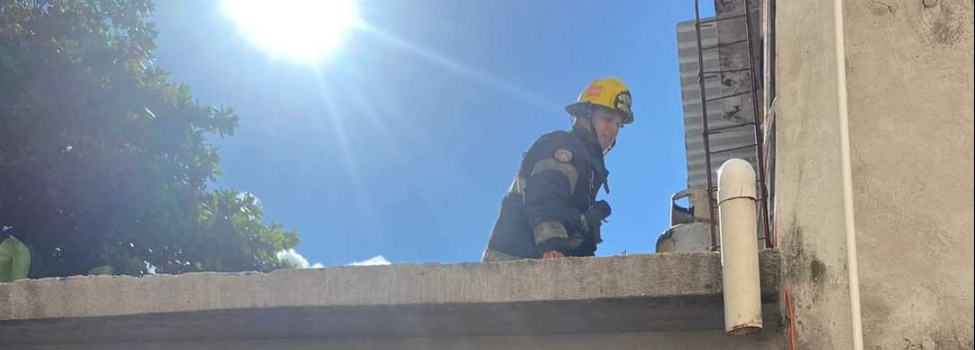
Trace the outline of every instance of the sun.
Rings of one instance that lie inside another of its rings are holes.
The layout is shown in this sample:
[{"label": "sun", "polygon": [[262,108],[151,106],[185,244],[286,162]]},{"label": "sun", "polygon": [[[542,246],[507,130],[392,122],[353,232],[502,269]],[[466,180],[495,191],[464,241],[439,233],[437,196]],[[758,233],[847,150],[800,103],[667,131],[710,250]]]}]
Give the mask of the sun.
[{"label": "sun", "polygon": [[238,28],[252,43],[265,50],[272,56],[309,64],[319,63],[325,59],[339,47],[350,29],[359,25],[358,11],[353,0],[293,0],[279,1],[257,0],[222,0],[221,4],[223,12],[234,21]]}]

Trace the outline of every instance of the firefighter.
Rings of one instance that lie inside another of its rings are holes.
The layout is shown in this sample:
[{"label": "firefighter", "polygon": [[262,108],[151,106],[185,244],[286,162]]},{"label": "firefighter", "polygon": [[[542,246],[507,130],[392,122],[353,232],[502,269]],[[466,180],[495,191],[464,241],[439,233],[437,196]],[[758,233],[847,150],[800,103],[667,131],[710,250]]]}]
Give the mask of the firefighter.
[{"label": "firefighter", "polygon": [[617,78],[601,78],[593,81],[582,91],[576,102],[565,108],[572,122],[571,131],[557,131],[542,136],[525,152],[519,169],[502,202],[501,209],[481,261],[488,262],[533,258],[556,258],[568,256],[593,256],[601,239],[600,226],[611,213],[610,206],[604,201],[595,201],[600,187],[609,193],[604,157],[615,145],[619,129],[634,120],[631,108],[631,96],[625,84]]}]

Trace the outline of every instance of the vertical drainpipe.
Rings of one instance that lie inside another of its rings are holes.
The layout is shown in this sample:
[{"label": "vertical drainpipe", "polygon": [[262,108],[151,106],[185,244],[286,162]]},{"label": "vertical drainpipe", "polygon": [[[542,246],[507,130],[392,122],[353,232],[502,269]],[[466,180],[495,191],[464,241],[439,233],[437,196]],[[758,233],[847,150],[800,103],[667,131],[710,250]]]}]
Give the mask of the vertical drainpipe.
[{"label": "vertical drainpipe", "polygon": [[760,283],[758,253],[756,201],[756,173],[749,163],[741,159],[730,159],[723,164],[719,171],[718,188],[718,197],[721,243],[721,249],[725,330],[728,335],[735,336],[747,335],[760,331],[763,327],[761,311]]},{"label": "vertical drainpipe", "polygon": [[839,122],[839,131],[843,189],[844,217],[847,250],[848,278],[850,300],[851,324],[854,350],[860,350],[864,349],[862,326],[861,305],[859,285],[857,247],[855,229],[855,222],[853,194],[851,156],[849,126],[848,95],[846,73],[845,35],[844,31],[843,0],[834,0],[834,28],[836,71],[837,111]]}]

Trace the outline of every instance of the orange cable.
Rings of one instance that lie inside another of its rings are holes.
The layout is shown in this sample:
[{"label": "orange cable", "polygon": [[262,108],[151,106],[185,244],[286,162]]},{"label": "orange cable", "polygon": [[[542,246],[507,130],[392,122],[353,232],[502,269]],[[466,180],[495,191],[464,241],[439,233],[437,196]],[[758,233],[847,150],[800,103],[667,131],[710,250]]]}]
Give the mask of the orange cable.
[{"label": "orange cable", "polygon": [[787,286],[783,286],[786,302],[786,307],[790,325],[789,328],[789,337],[790,345],[792,350],[796,350],[797,348],[795,342],[795,336],[794,332],[795,328],[793,303]]}]

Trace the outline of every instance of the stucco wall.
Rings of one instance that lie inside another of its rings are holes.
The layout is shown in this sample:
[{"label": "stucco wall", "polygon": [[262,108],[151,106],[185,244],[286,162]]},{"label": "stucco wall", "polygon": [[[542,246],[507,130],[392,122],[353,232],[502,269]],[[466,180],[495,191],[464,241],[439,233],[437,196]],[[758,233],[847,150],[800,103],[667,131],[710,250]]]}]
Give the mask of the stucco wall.
[{"label": "stucco wall", "polygon": [[[973,349],[973,87],[973,1],[963,0],[845,1],[844,15],[854,198],[865,347],[869,349]],[[832,2],[778,2],[777,23],[777,93],[778,97],[777,224],[783,255],[786,285],[793,291],[796,303],[797,336],[801,348],[846,349],[852,348],[842,206]]]},{"label": "stucco wall", "polygon": [[851,145],[853,154],[854,196],[858,241],[865,338],[867,349],[973,349],[973,12],[972,0],[887,0],[882,1],[848,1],[845,10]]},{"label": "stucco wall", "polygon": [[776,58],[777,99],[776,226],[783,258],[785,284],[791,289],[794,302],[797,340],[801,349],[843,350],[852,349],[845,243],[837,109],[835,52],[833,42],[833,8],[825,1],[793,1],[786,4],[780,1],[777,5]]}]

